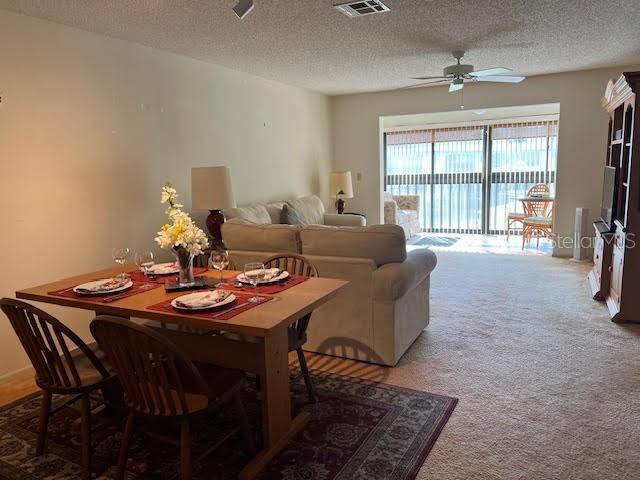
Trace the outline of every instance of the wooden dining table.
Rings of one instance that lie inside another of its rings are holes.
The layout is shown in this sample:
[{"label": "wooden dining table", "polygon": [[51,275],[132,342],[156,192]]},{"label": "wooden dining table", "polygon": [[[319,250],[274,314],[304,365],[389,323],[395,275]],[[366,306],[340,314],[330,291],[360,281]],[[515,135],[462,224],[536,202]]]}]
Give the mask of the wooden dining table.
[{"label": "wooden dining table", "polygon": [[[263,445],[261,451],[245,466],[240,475],[241,479],[254,478],[257,474],[309,420],[311,414],[304,410],[293,417],[291,408],[288,351],[288,327],[299,319],[335,297],[348,285],[348,281],[326,278],[312,278],[274,295],[272,299],[226,320],[206,318],[175,310],[170,312],[153,310],[149,307],[185,293],[166,293],[164,287],[160,286],[113,302],[105,303],[98,298],[89,296],[75,297],[53,295],[48,292],[66,289],[95,279],[112,277],[122,270],[110,268],[77,276],[38,286],[17,291],[16,298],[75,308],[124,317],[156,321],[167,327],[159,330],[187,353],[192,360],[253,373],[260,376]],[[218,330],[239,335],[232,336],[214,335],[194,332]],[[225,280],[234,277],[241,272],[225,271]],[[209,271],[203,274],[218,279],[220,274]]]}]

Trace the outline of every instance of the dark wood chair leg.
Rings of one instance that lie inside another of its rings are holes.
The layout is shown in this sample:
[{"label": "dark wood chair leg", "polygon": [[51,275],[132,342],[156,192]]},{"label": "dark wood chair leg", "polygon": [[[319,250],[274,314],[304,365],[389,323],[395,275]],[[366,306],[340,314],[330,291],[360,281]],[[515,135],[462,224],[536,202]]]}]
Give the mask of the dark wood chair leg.
[{"label": "dark wood chair leg", "polygon": [[83,480],[91,480],[91,438],[90,434],[91,426],[91,417],[90,398],[88,392],[82,395],[81,404],[81,433],[82,469],[82,476]]},{"label": "dark wood chair leg", "polygon": [[302,348],[296,349],[298,357],[299,362],[302,372],[308,393],[309,399],[311,403],[317,403],[318,400],[315,391],[309,372],[305,357]]},{"label": "dark wood chair leg", "polygon": [[40,423],[38,436],[36,450],[36,456],[42,455],[44,451],[46,437],[51,407],[52,395],[50,392],[42,390],[42,394],[43,394],[41,402],[40,419]]},{"label": "dark wood chair leg", "polygon": [[240,424],[240,430],[247,448],[249,454],[253,457],[256,453],[255,446],[247,414],[241,399],[237,394],[233,401],[235,410],[239,418]]},{"label": "dark wood chair leg", "polygon": [[188,420],[183,420],[181,423],[180,436],[181,464],[181,480],[191,480],[191,445],[190,426]]},{"label": "dark wood chair leg", "polygon": [[122,441],[120,449],[117,469],[116,478],[118,480],[122,480],[124,477],[128,455],[131,438],[134,430],[135,424],[135,414],[131,411],[128,416],[122,438]]}]

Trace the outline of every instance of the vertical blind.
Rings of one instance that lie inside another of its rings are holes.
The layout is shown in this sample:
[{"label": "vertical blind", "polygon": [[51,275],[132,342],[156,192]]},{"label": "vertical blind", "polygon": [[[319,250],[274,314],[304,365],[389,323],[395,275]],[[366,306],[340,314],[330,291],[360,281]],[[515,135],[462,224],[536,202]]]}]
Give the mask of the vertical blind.
[{"label": "vertical blind", "polygon": [[420,199],[420,220],[423,230],[437,232],[480,233],[505,233],[507,212],[522,210],[519,200],[534,183],[548,183],[554,191],[557,154],[558,121],[511,123],[488,126],[477,126],[392,132],[386,134],[385,169],[385,188],[391,195],[418,195]]}]

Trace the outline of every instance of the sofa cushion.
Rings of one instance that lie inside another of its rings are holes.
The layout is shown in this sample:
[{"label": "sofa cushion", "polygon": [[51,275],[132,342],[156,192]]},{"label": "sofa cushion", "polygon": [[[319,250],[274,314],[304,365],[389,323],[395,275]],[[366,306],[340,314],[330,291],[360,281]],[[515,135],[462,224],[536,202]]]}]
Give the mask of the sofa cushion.
[{"label": "sofa cushion", "polygon": [[224,223],[222,227],[222,234],[225,244],[229,250],[239,250],[269,252],[289,252],[300,253],[300,243],[299,238],[300,226],[292,225],[266,224],[254,224],[241,219],[236,218]]},{"label": "sofa cushion", "polygon": [[236,219],[242,219],[255,224],[269,224],[273,223],[271,220],[271,216],[264,205],[256,204],[250,206],[227,209],[223,211],[224,215],[227,220]]},{"label": "sofa cushion", "polygon": [[403,262],[407,256],[405,238],[402,228],[396,225],[377,225],[366,227],[335,227],[314,225],[301,228],[300,236],[302,253],[308,255],[366,258],[374,261],[377,266],[395,262]]},{"label": "sofa cushion", "polygon": [[294,200],[287,201],[287,204],[296,210],[299,214],[304,223],[311,225],[323,225],[325,209],[321,200],[316,195],[306,197],[302,197]]},{"label": "sofa cushion", "polygon": [[278,222],[282,224],[297,225],[303,225],[304,221],[300,217],[299,213],[289,205],[285,204],[282,209],[280,217],[280,222]]},{"label": "sofa cushion", "polygon": [[283,207],[286,203],[284,202],[271,202],[273,203],[266,204],[265,207],[268,213],[271,218],[271,223],[276,224],[281,223],[280,218]]}]

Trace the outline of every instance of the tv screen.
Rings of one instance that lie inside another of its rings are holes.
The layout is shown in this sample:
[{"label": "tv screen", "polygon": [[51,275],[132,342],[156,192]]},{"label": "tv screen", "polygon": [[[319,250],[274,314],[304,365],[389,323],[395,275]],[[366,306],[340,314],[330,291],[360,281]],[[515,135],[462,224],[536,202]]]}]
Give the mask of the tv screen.
[{"label": "tv screen", "polygon": [[604,172],[604,176],[601,209],[601,217],[603,222],[606,223],[609,228],[611,228],[613,223],[616,204],[617,171],[618,168],[606,166]]}]

